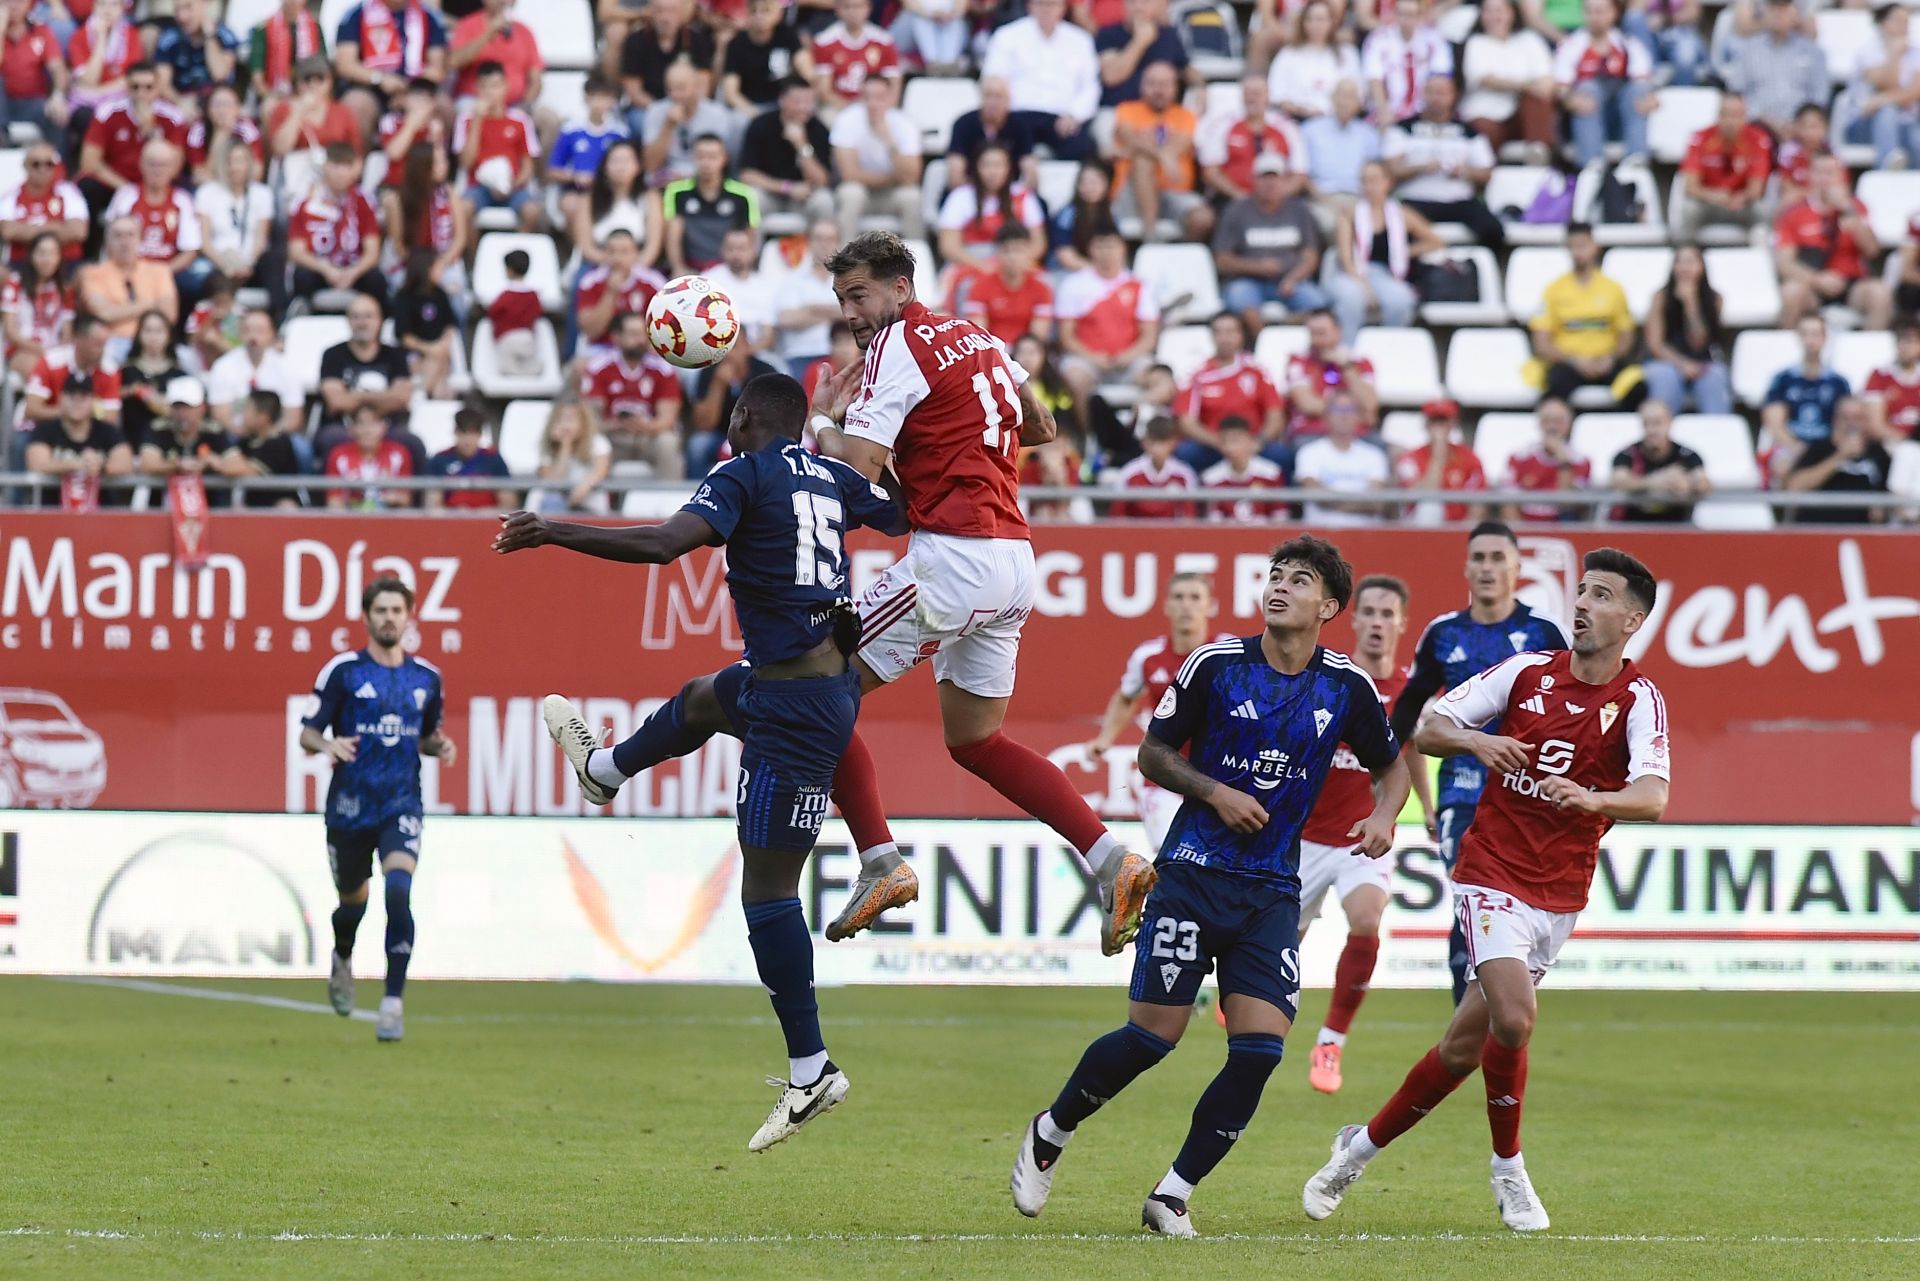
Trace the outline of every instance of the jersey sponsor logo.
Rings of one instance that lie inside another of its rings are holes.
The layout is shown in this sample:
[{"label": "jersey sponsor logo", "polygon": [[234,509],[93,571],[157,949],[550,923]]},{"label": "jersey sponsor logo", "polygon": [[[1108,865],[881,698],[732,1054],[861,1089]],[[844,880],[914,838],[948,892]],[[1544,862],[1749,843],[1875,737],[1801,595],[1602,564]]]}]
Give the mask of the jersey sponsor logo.
[{"label": "jersey sponsor logo", "polygon": [[[1559,739],[1551,739],[1539,746],[1536,756],[1535,767],[1541,775],[1562,776],[1569,771],[1574,760],[1576,748],[1573,743]],[[1502,775],[1502,782],[1508,789],[1526,797],[1538,797],[1544,780],[1528,770],[1523,769],[1508,772]]]},{"label": "jersey sponsor logo", "polygon": [[[1599,717],[1601,732],[1606,733],[1617,718],[1619,711],[1617,703],[1609,702],[1600,708]],[[1664,745],[1664,735],[1660,735],[1660,739]]]},{"label": "jersey sponsor logo", "polygon": [[1249,699],[1236,706],[1229,715],[1234,718],[1256,720],[1260,719],[1259,713],[1253,701]]},{"label": "jersey sponsor logo", "polygon": [[1308,776],[1305,767],[1291,764],[1289,753],[1277,749],[1264,749],[1253,759],[1228,754],[1222,758],[1223,767],[1240,771],[1252,775],[1251,782],[1257,790],[1273,790],[1289,779],[1304,779]]},{"label": "jersey sponsor logo", "polygon": [[1324,709],[1316,709],[1314,713],[1314,721],[1316,729],[1316,736],[1322,736],[1332,719],[1332,713]]},{"label": "jersey sponsor logo", "polygon": [[1537,694],[1523,701],[1519,706],[1520,710],[1535,714],[1544,714],[1546,710],[1545,703],[1543,696]]}]

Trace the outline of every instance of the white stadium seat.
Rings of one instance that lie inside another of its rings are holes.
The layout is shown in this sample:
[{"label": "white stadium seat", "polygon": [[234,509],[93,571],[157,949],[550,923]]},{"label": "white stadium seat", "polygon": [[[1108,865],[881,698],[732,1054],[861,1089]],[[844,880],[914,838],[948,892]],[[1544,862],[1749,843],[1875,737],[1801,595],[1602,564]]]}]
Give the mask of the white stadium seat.
[{"label": "white stadium seat", "polygon": [[979,107],[981,96],[977,81],[963,79],[921,76],[907,83],[901,108],[921,130],[927,155],[936,159],[944,155],[948,147],[953,123],[962,115]]},{"label": "white stadium seat", "polygon": [[1538,402],[1541,392],[1524,380],[1523,372],[1532,355],[1529,337],[1523,330],[1510,328],[1456,330],[1450,339],[1446,368],[1446,387],[1451,396],[1468,407],[1509,409],[1530,408]]},{"label": "white stadium seat", "polygon": [[1740,402],[1757,409],[1761,404],[1774,376],[1784,369],[1799,362],[1802,351],[1797,335],[1789,330],[1745,330],[1736,337],[1731,355],[1730,378],[1732,389]]},{"label": "white stadium seat", "polygon": [[1376,387],[1382,404],[1386,406],[1418,406],[1443,394],[1437,353],[1432,336],[1426,329],[1369,327],[1360,331],[1353,344],[1356,355],[1366,358],[1373,366]]},{"label": "white stadium seat", "polygon": [[1463,45],[1473,33],[1479,17],[1479,7],[1471,5],[1458,5],[1439,14],[1435,22],[1437,30],[1450,44]]},{"label": "white stadium seat", "polygon": [[[245,45],[251,32],[258,26],[263,23],[282,7],[278,0],[228,0],[220,22]],[[323,35],[326,45],[331,48],[335,31],[324,31]]]},{"label": "white stadium seat", "polygon": [[1721,98],[1721,90],[1705,87],[1666,87],[1659,90],[1657,106],[1648,119],[1649,146],[1654,160],[1665,165],[1677,165],[1684,157],[1693,137],[1701,130],[1716,122]]},{"label": "white stadium seat", "polygon": [[1172,370],[1177,381],[1183,383],[1213,355],[1214,347],[1210,328],[1205,325],[1171,325],[1161,328],[1155,358]]},{"label": "white stadium seat", "polygon": [[586,71],[559,71],[549,70],[541,76],[541,93],[538,105],[553,112],[563,125],[586,117],[585,91]]},{"label": "white stadium seat", "polygon": [[1558,245],[1565,241],[1564,225],[1556,224],[1530,224],[1508,220],[1506,211],[1511,208],[1524,212],[1530,207],[1552,170],[1543,166],[1517,166],[1501,165],[1493,169],[1484,193],[1485,202],[1494,213],[1502,218],[1508,240],[1515,245]]},{"label": "white stadium seat", "polygon": [[1239,80],[1217,80],[1208,82],[1200,93],[1199,116],[1202,121],[1214,116],[1230,115],[1239,117],[1243,101],[1243,92]]},{"label": "white stadium seat", "polygon": [[1420,317],[1429,324],[1454,327],[1498,325],[1509,319],[1503,298],[1501,277],[1497,260],[1493,251],[1479,244],[1448,249],[1441,257],[1471,265],[1479,281],[1480,300],[1475,302],[1432,302],[1421,304]]},{"label": "white stadium seat", "polygon": [[1910,224],[1920,212],[1920,172],[1871,170],[1860,176],[1855,195],[1868,210],[1868,221],[1883,248],[1897,246],[1905,242]]},{"label": "white stadium seat", "polygon": [[1653,174],[1643,166],[1622,164],[1614,172],[1623,184],[1633,187],[1642,206],[1639,221],[1632,223],[1608,223],[1600,221],[1598,203],[1601,169],[1593,166],[1583,170],[1576,181],[1572,216],[1574,221],[1584,221],[1593,224],[1596,242],[1603,246],[1622,245],[1660,245],[1666,242],[1664,207]]},{"label": "white stadium seat", "polygon": [[[1673,420],[1673,439],[1701,455],[1710,485],[1719,490],[1749,490],[1761,488],[1761,475],[1753,447],[1751,432],[1746,420],[1736,415],[1682,415]],[[1695,508],[1694,523],[1703,529],[1770,529],[1775,523],[1772,509],[1766,503],[1701,503]]]},{"label": "white stadium seat", "polygon": [[[594,68],[600,60],[598,46],[601,35],[596,28],[593,6],[586,0],[533,0],[535,2],[513,6],[513,17],[527,26],[534,36],[541,56],[547,67],[571,70],[586,70]],[[331,46],[333,29],[326,32]]]},{"label": "white stadium seat", "polygon": [[25,149],[21,147],[0,149],[0,191],[11,192],[20,188],[25,181]]},{"label": "white stadium seat", "polygon": [[1893,366],[1895,354],[1895,340],[1892,332],[1856,330],[1833,335],[1829,349],[1829,358],[1835,371],[1847,379],[1854,394],[1862,393],[1870,376],[1876,370]]},{"label": "white stadium seat", "polygon": [[1602,412],[1580,414],[1574,419],[1570,443],[1575,452],[1590,461],[1592,468],[1592,483],[1597,487],[1604,487],[1610,478],[1614,458],[1622,450],[1642,438],[1643,430],[1637,413]]},{"label": "white stadium seat", "polygon": [[452,447],[455,433],[454,416],[463,407],[462,402],[455,400],[417,400],[409,407],[408,428],[421,442],[429,457]]},{"label": "white stadium seat", "polygon": [[1778,324],[1781,301],[1776,267],[1770,250],[1751,246],[1705,249],[1704,258],[1709,283],[1721,297],[1721,318],[1724,326],[1736,329]]},{"label": "white stadium seat", "polygon": [[939,272],[932,246],[925,239],[909,239],[904,242],[913,255],[915,264],[915,294],[920,300],[938,300],[941,296]]},{"label": "white stadium seat", "polygon": [[474,334],[473,381],[483,395],[496,398],[555,397],[563,390],[563,370],[557,337],[552,322],[543,317],[535,325],[535,340],[541,356],[542,373],[529,376],[512,376],[500,370],[495,352],[492,321],[482,318]]},{"label": "white stadium seat", "polygon": [[350,329],[344,314],[298,316],[287,321],[281,331],[282,345],[289,364],[310,399],[317,392],[320,381],[320,366],[325,350],[350,340]]},{"label": "white stadium seat", "polygon": [[552,406],[551,400],[512,400],[505,408],[497,431],[496,448],[514,476],[532,476],[539,471],[543,436]]},{"label": "white stadium seat", "polygon": [[1672,270],[1673,250],[1668,247],[1616,247],[1607,251],[1602,259],[1601,272],[1619,283],[1626,295],[1630,312],[1636,322],[1644,322],[1655,293],[1665,286]]},{"label": "white stadium seat", "polygon": [[525,282],[538,292],[543,309],[550,313],[565,311],[566,297],[562,284],[560,263],[552,238],[546,235],[494,232],[481,237],[476,248],[472,277],[472,291],[482,307],[490,306],[509,284],[504,264],[507,254],[517,249],[528,253],[531,262]]},{"label": "white stadium seat", "polygon": [[1427,443],[1424,414],[1417,410],[1402,410],[1384,414],[1379,428],[1379,439],[1395,454],[1421,447]]},{"label": "white stadium seat", "polygon": [[1049,211],[1057,212],[1072,201],[1080,167],[1077,161],[1048,159],[1038,162],[1036,192]]},{"label": "white stadium seat", "polygon": [[1543,294],[1549,284],[1572,270],[1572,256],[1563,248],[1537,247],[1521,247],[1513,250],[1507,264],[1505,286],[1506,308],[1515,320],[1523,324],[1530,321],[1541,312]]},{"label": "white stadium seat", "polygon": [[1816,14],[1818,44],[1825,56],[1832,81],[1837,84],[1847,81],[1853,74],[1861,52],[1877,40],[1872,11],[1862,9],[1827,9]]},{"label": "white stadium seat", "polygon": [[317,21],[329,55],[333,54],[339,27],[347,14],[360,0],[321,0]]},{"label": "white stadium seat", "polygon": [[1162,309],[1164,323],[1203,322],[1220,312],[1222,304],[1213,258],[1209,247],[1199,244],[1143,244],[1134,256],[1132,270],[1144,283]]},{"label": "white stadium seat", "polygon": [[1541,439],[1536,416],[1530,413],[1496,413],[1484,414],[1477,424],[1472,442],[1474,451],[1481,462],[1490,486],[1497,487],[1508,482],[1510,462],[1513,457],[1536,447]]},{"label": "white stadium seat", "polygon": [[1271,324],[1264,327],[1257,336],[1254,351],[1255,360],[1283,392],[1287,365],[1293,356],[1305,353],[1310,345],[1305,325]]}]

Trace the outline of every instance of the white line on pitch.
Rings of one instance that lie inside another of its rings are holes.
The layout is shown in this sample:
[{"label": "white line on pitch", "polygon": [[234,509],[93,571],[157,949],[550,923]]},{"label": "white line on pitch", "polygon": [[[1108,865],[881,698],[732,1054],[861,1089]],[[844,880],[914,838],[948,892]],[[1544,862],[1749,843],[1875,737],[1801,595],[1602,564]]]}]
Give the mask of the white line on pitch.
[{"label": "white line on pitch", "polygon": [[[182,985],[142,979],[92,976],[76,976],[65,980],[76,983],[117,988],[139,992],[235,1003],[251,1004],[290,1011],[322,1014],[339,1017],[330,1005],[259,993],[249,993]],[[362,1021],[376,1021],[377,1015],[371,1010],[354,1009],[349,1017]]]}]

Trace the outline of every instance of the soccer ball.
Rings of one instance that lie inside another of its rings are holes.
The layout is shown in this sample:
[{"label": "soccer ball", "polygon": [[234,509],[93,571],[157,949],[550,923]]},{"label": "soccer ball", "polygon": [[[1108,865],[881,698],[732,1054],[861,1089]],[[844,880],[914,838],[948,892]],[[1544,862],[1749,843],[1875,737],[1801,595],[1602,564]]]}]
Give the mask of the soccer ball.
[{"label": "soccer ball", "polygon": [[655,351],[670,364],[685,370],[709,367],[725,357],[739,337],[741,327],[732,299],[708,279],[696,274],[670,280],[650,301],[646,313],[648,336]]}]

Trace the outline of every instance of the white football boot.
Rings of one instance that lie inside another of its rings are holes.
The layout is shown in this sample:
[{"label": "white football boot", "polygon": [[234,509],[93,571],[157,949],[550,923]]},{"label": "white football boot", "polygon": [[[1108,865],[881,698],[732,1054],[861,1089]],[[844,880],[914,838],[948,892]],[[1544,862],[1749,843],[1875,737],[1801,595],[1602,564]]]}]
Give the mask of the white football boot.
[{"label": "white football boot", "polygon": [[1526,1170],[1522,1167],[1516,1172],[1503,1174],[1496,1171],[1491,1178],[1491,1187],[1504,1225],[1516,1232],[1534,1232],[1546,1230],[1550,1225],[1549,1217],[1532,1185]]},{"label": "white football boot", "polygon": [[381,1042],[397,1042],[403,1039],[404,1031],[402,998],[389,996],[382,998],[379,1008],[376,1029],[376,1039]]},{"label": "white football boot", "polygon": [[328,993],[332,1009],[342,1017],[350,1016],[354,1010],[355,990],[355,981],[350,962],[336,952],[332,954]]},{"label": "white football boot", "polygon": [[767,1078],[767,1084],[782,1090],[780,1099],[747,1145],[750,1152],[762,1152],[790,1138],[810,1121],[831,1111],[845,1098],[850,1087],[848,1077],[829,1060],[817,1082],[806,1086],[798,1086],[779,1078]]},{"label": "white football boot", "polygon": [[1349,1124],[1338,1132],[1331,1147],[1332,1155],[1328,1163],[1307,1181],[1302,1193],[1303,1208],[1310,1219],[1317,1221],[1326,1219],[1339,1207],[1347,1191],[1363,1175],[1364,1167],[1349,1156],[1347,1148],[1352,1139],[1364,1127]]},{"label": "white football boot", "polygon": [[600,744],[573,704],[559,695],[547,695],[542,704],[543,717],[549,734],[561,748],[575,771],[583,798],[591,805],[602,806],[611,804],[616,792],[593,778],[588,771],[588,759]]},{"label": "white football boot", "polygon": [[1016,1209],[1027,1218],[1035,1218],[1042,1212],[1048,1199],[1061,1150],[1050,1160],[1044,1159],[1037,1150],[1038,1139],[1037,1122],[1042,1112],[1030,1120],[1025,1130],[1012,1170],[1010,1184]]},{"label": "white football boot", "polygon": [[1150,1231],[1164,1236],[1190,1238],[1199,1236],[1191,1221],[1186,1202],[1167,1195],[1155,1193],[1148,1197],[1142,1208],[1142,1225]]}]

